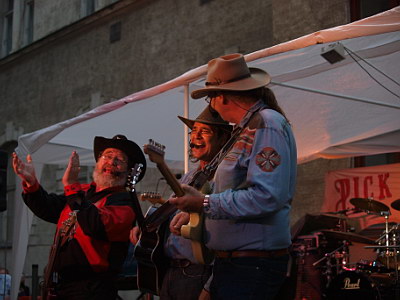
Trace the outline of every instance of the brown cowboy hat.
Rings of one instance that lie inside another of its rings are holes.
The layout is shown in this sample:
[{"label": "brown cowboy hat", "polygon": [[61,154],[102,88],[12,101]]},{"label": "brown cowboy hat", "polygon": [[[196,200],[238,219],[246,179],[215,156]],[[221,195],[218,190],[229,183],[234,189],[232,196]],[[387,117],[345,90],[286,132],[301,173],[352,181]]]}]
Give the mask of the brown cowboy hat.
[{"label": "brown cowboy hat", "polygon": [[195,122],[197,122],[205,124],[214,126],[218,126],[227,131],[230,132],[232,131],[232,126],[227,122],[222,119],[219,114],[215,111],[212,112],[209,106],[207,106],[199,116],[194,120],[193,120],[179,116],[177,117],[183,122],[191,129],[193,128]]},{"label": "brown cowboy hat", "polygon": [[270,75],[265,71],[261,69],[248,67],[242,54],[235,53],[210,60],[208,64],[206,87],[192,91],[191,95],[193,99],[201,98],[207,96],[209,92],[228,91],[246,91],[262,87],[268,85],[271,80]]},{"label": "brown cowboy hat", "polygon": [[103,137],[97,135],[94,139],[94,156],[97,163],[98,159],[103,151],[108,148],[114,148],[118,149],[122,151],[127,155],[128,159],[128,168],[132,168],[136,164],[141,164],[143,165],[141,173],[137,181],[138,183],[142,179],[145,173],[146,169],[146,160],[144,155],[141,149],[137,144],[132,141],[127,139],[126,136],[119,134],[110,139]]}]

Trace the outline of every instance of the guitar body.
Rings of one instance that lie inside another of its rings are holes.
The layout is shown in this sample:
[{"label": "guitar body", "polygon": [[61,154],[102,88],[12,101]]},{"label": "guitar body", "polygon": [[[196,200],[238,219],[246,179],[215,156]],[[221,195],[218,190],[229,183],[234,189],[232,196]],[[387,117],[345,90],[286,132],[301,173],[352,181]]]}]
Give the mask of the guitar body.
[{"label": "guitar body", "polygon": [[199,263],[204,264],[210,264],[214,257],[212,251],[207,248],[204,244],[203,234],[204,216],[203,214],[195,213],[190,213],[190,217],[188,225],[182,225],[181,230],[181,235],[185,238],[190,239],[193,253],[195,258]]},{"label": "guitar body", "polygon": [[169,224],[166,222],[153,231],[147,231],[142,229],[142,232],[139,241],[136,246],[134,251],[134,255],[137,261],[138,266],[137,271],[137,283],[139,290],[150,293],[155,295],[159,295],[161,290],[162,282],[168,267],[168,261],[165,257],[163,243],[165,235],[166,226]]}]

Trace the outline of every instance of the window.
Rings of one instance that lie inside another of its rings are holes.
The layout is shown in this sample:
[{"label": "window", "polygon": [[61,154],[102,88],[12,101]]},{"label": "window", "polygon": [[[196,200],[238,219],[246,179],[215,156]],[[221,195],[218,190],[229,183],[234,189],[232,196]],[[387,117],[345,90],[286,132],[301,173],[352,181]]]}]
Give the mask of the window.
[{"label": "window", "polygon": [[13,15],[14,1],[12,0],[8,0],[8,2],[6,12],[4,18],[4,23],[3,48],[3,56],[7,55],[11,52],[12,48],[12,41],[13,21]]},{"label": "window", "polygon": [[81,0],[81,13],[82,17],[85,17],[90,15],[94,13],[96,9],[97,0]]},{"label": "window", "polygon": [[24,34],[24,44],[27,45],[33,42],[33,36],[34,16],[34,0],[27,0],[25,3],[25,11]]},{"label": "window", "polygon": [[354,160],[354,166],[355,168],[359,167],[363,167],[381,165],[397,163],[400,163],[400,152],[395,152],[397,153],[390,153],[380,154],[368,156],[355,157]]},{"label": "window", "polygon": [[121,38],[121,22],[116,22],[110,26],[110,43],[113,43],[120,40]]},{"label": "window", "polygon": [[2,166],[6,165],[6,179],[4,183],[6,187],[6,210],[0,212],[0,248],[6,248],[10,247],[12,243],[13,223],[14,199],[16,186],[15,176],[14,172],[12,168],[12,163],[11,154],[14,150],[17,145],[17,142],[9,142],[1,146],[0,151],[6,156],[2,158]]},{"label": "window", "polygon": [[400,0],[378,0],[380,1],[374,0],[350,0],[350,5],[351,21],[354,21],[368,17],[373,15],[390,9],[400,5]]}]

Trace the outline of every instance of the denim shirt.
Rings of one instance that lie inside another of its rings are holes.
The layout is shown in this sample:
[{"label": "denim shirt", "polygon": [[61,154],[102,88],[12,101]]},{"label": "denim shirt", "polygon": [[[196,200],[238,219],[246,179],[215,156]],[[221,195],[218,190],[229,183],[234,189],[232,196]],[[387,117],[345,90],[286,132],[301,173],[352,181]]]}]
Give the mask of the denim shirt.
[{"label": "denim shirt", "polygon": [[[168,231],[166,240],[164,244],[164,252],[166,256],[172,259],[185,259],[189,260],[193,263],[198,263],[194,256],[192,251],[191,240],[183,237],[172,234]],[[188,184],[191,180],[197,169],[193,169],[182,176],[180,182],[183,184]],[[174,215],[175,215],[181,211],[177,211]]]},{"label": "denim shirt", "polygon": [[216,250],[272,250],[286,248],[291,244],[289,217],[291,202],[295,189],[297,157],[295,140],[290,125],[280,113],[270,109],[269,110],[261,100],[254,104],[238,126],[243,127],[244,120],[255,111],[254,115],[218,168],[215,175],[214,191],[209,200],[210,206],[206,213],[206,244],[208,248]]}]

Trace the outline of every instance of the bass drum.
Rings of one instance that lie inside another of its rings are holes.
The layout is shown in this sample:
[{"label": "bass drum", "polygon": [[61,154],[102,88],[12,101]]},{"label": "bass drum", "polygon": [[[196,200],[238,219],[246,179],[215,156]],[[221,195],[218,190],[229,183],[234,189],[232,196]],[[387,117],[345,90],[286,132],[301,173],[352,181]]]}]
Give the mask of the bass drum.
[{"label": "bass drum", "polygon": [[334,278],[330,284],[327,290],[327,299],[330,300],[353,300],[357,299],[368,300],[382,300],[381,296],[376,284],[369,278],[366,274],[355,271],[344,271]]}]

